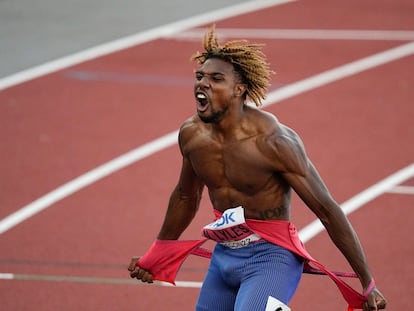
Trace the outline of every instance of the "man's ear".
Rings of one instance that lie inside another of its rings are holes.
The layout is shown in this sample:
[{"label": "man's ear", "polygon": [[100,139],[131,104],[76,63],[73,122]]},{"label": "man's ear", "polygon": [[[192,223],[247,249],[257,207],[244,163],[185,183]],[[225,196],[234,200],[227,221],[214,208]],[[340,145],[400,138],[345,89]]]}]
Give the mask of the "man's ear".
[{"label": "man's ear", "polygon": [[238,83],[236,86],[236,96],[241,97],[239,96],[243,96],[246,93],[247,89],[247,85],[243,83]]}]

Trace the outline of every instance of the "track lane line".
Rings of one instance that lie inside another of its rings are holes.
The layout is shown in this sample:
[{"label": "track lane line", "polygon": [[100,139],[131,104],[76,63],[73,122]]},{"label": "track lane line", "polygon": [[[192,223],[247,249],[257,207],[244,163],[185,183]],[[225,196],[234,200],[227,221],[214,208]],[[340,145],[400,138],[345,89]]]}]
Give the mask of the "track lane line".
[{"label": "track lane line", "polygon": [[402,194],[414,195],[414,186],[409,186],[399,185],[401,186],[396,186],[391,189],[390,188],[387,192],[389,193]]},{"label": "track lane line", "polygon": [[283,87],[269,94],[264,105],[273,104],[297,95],[298,94],[317,88],[336,81],[359,73],[385,64],[397,60],[401,58],[410,56],[414,54],[414,42],[410,42],[396,47],[361,59],[335,68],[302,80],[298,82]]},{"label": "track lane line", "polygon": [[[48,193],[4,218],[0,222],[0,235],[55,203],[89,185],[135,162],[171,146],[176,143],[177,139],[178,129],[157,139],[141,146],[102,165],[86,173]],[[299,81],[276,90],[268,94],[267,98],[264,102],[264,106],[268,106],[289,98],[361,72],[414,54],[414,41],[358,60],[321,73]]]},{"label": "track lane line", "polygon": [[185,19],[125,37],[64,57],[60,58],[32,68],[18,72],[5,78],[0,79],[0,91],[22,83],[57,71],[71,66],[132,47],[141,44],[164,37],[166,37],[178,32],[201,25],[216,22],[228,18],[275,6],[297,1],[298,0],[254,0],[246,2],[198,15]]},{"label": "track lane line", "polygon": [[[358,209],[383,194],[388,193],[392,189],[396,188],[400,184],[414,176],[414,162],[412,164],[387,177],[341,204],[341,207],[347,215]],[[38,281],[51,281],[64,282],[87,283],[112,284],[119,284],[142,285],[144,284],[132,279],[124,278],[87,277],[83,276],[46,275],[30,274],[0,273],[0,280],[15,280]],[[299,235],[304,244],[322,231],[324,227],[319,220],[315,220],[300,230]],[[203,282],[190,281],[176,281],[176,287],[189,288],[200,288]],[[154,285],[163,286],[173,286],[172,284],[155,280]]]},{"label": "track lane line", "polygon": [[[296,40],[362,40],[367,41],[371,40],[386,41],[414,41],[414,31],[410,30],[362,30],[320,29],[276,29],[272,28],[268,29],[264,28],[249,28],[245,29],[241,28],[219,28],[219,35],[221,39],[226,38],[260,39],[275,40],[275,39]],[[186,41],[199,41],[205,32],[207,28],[200,28],[180,32],[169,35],[168,38]]]},{"label": "track lane line", "polygon": [[[149,284],[139,282],[136,279],[120,278],[92,277],[82,276],[49,275],[32,274],[4,273],[0,273],[0,280],[13,280],[36,281],[61,282],[83,283],[106,284],[115,284],[140,286],[148,286]],[[167,282],[161,281],[154,281],[153,285],[163,286],[170,287],[193,288],[200,288],[203,282],[187,281],[176,281],[174,285]]]},{"label": "track lane line", "polygon": [[[381,195],[388,192],[397,186],[410,178],[414,177],[414,162],[406,167],[400,170],[384,179],[361,192],[360,193],[344,202],[340,205],[346,215],[350,214],[364,205]],[[322,223],[317,219],[312,222],[303,228],[299,231],[299,235],[304,244],[311,239],[319,233],[324,230]]]},{"label": "track lane line", "polygon": [[123,168],[162,150],[174,144],[177,139],[178,131],[174,131],[139,147],[112,160],[82,175],[59,187],[13,213],[6,217],[0,221],[0,235],[22,222],[33,216],[57,202],[101,179]]}]

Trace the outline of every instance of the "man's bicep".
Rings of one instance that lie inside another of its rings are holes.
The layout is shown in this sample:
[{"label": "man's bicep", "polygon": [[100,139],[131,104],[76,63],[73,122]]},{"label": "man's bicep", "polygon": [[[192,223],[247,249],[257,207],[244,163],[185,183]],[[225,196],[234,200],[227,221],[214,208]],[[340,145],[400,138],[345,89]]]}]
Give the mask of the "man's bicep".
[{"label": "man's bicep", "polygon": [[182,195],[189,196],[197,195],[202,190],[204,185],[201,180],[197,175],[190,161],[187,157],[183,157],[182,162],[181,170],[179,179],[178,186]]},{"label": "man's bicep", "polygon": [[285,127],[283,130],[283,135],[275,135],[273,138],[273,146],[275,158],[276,169],[283,177],[286,182],[298,195],[302,200],[315,214],[323,223],[328,224],[329,220],[339,207],[333,199],[318,172],[307,155],[304,145],[299,136],[291,129]]},{"label": "man's bicep", "polygon": [[328,191],[323,181],[307,154],[303,143],[299,136],[292,130],[286,127],[283,135],[276,136],[274,140],[274,144],[276,152],[277,160],[280,164],[280,172],[288,183],[303,200],[313,206],[317,203],[313,201],[326,201],[331,199]]}]

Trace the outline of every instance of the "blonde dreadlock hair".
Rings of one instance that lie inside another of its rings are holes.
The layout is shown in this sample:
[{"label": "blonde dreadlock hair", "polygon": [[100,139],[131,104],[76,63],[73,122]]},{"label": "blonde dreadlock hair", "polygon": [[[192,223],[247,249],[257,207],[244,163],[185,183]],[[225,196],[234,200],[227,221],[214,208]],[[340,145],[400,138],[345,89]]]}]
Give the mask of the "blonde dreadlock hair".
[{"label": "blonde dreadlock hair", "polygon": [[269,67],[269,65],[266,61],[266,57],[262,51],[263,44],[252,44],[245,40],[236,40],[227,42],[223,45],[219,45],[215,32],[215,25],[213,25],[206,34],[203,41],[204,52],[198,52],[192,56],[192,60],[202,64],[207,60],[211,58],[218,58],[231,63],[234,67],[236,72],[241,75],[242,82],[247,84],[246,94],[259,108],[262,104],[261,101],[266,98],[266,93],[270,83],[270,75],[274,73]]}]

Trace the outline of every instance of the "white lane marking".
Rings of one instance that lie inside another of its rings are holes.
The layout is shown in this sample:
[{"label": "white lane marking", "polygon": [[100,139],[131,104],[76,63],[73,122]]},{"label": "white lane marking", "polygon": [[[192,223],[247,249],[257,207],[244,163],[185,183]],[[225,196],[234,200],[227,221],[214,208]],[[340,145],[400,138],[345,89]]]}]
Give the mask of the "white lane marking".
[{"label": "white lane marking", "polygon": [[11,273],[0,273],[0,279],[14,279],[15,277],[15,275]]},{"label": "white lane marking", "polygon": [[379,66],[396,60],[414,54],[414,41],[406,44],[387,50],[335,68],[313,76],[311,77],[281,88],[269,94],[265,102],[266,105],[275,103],[289,98],[296,95],[336,81]]},{"label": "white lane marking", "polygon": [[[218,34],[220,39],[229,38],[258,39],[268,39],[272,40],[277,39],[300,40],[358,40],[401,41],[414,41],[414,31],[408,30],[349,30],[327,29],[261,29],[223,28],[218,28]],[[172,34],[167,37],[171,38],[191,41],[200,40],[206,30],[204,27],[200,29],[194,29]]]},{"label": "white lane marking", "polygon": [[[412,164],[400,170],[386,178],[368,188],[357,195],[348,200],[341,204],[341,207],[347,215],[351,213],[367,203],[373,200],[379,196],[387,192],[393,188],[414,176],[414,162]],[[321,222],[317,219],[300,230],[299,235],[303,242],[305,243],[311,239],[320,232],[323,231],[324,228]]]},{"label": "white lane marking", "polygon": [[[138,286],[139,285],[147,285],[147,284],[140,282],[135,279],[125,278],[114,278],[96,277],[53,275],[29,274],[3,273],[0,273],[0,279],[7,280],[14,280],[37,281],[62,282],[87,283],[110,284],[126,284]],[[203,282],[189,281],[176,281],[176,287],[189,288],[200,288]],[[161,281],[154,281],[155,285],[172,287],[173,285],[169,283]]]},{"label": "white lane marking", "polygon": [[[352,198],[341,204],[341,208],[344,210],[345,214],[349,214],[356,210],[370,201],[387,192],[398,187],[397,185],[413,177],[414,175],[414,163],[413,163],[370,187]],[[67,276],[34,275],[24,274],[0,273],[0,279],[32,280],[49,281],[65,281],[72,282],[95,283],[126,284],[136,284],[136,281],[132,280],[116,278],[89,277]],[[311,239],[324,229],[319,220],[316,220],[311,223],[300,230],[299,235],[304,243],[305,243]],[[202,282],[184,281],[176,281],[176,287],[197,288],[201,287]],[[164,282],[155,282],[155,284],[162,286],[171,286],[171,284]]]},{"label": "white lane marking", "polygon": [[266,8],[296,1],[297,0],[253,0],[202,14],[185,19],[122,38],[61,58],[55,60],[26,70],[21,71],[0,80],[0,91],[19,84],[71,66],[131,47],[174,34],[174,33],[205,24],[216,22],[220,20]]},{"label": "white lane marking", "polygon": [[[172,145],[176,142],[178,132],[174,131],[152,142],[137,148],[84,174],[25,206],[0,221],[0,234],[3,233],[58,201],[104,177],[137,161],[164,149]],[[316,88],[360,72],[412,54],[414,53],[414,42],[412,42],[356,61],[333,69],[281,88],[269,94],[263,105],[267,106],[288,98]]]},{"label": "white lane marking", "polygon": [[[341,207],[347,215],[351,213],[372,200],[394,188],[397,185],[414,176],[414,163],[391,175],[370,187],[343,203]],[[44,275],[26,274],[0,273],[0,279],[7,280],[25,280],[48,281],[91,283],[124,284],[138,285],[143,284],[136,280],[132,280],[127,278],[115,278],[93,277]],[[299,235],[304,243],[305,243],[314,237],[323,230],[323,226],[318,219],[311,223],[299,231]],[[188,281],[176,281],[176,287],[191,288],[200,288],[203,282]],[[172,286],[170,283],[158,281],[153,283],[160,286]]]},{"label": "white lane marking", "polygon": [[143,145],[92,170],[80,176],[61,186],[11,214],[0,221],[0,234],[3,233],[60,200],[89,185],[131,164],[149,156],[174,144],[177,139],[178,131],[175,131]]},{"label": "white lane marking", "polygon": [[[0,234],[3,233],[60,200],[104,177],[133,163],[175,144],[178,131],[174,131],[152,142],[139,147],[78,177],[11,214],[0,221]],[[264,106],[274,104],[283,100],[338,80],[395,60],[408,56],[414,53],[414,42],[412,42],[356,61],[333,69],[281,88],[268,94]]]},{"label": "white lane marking", "polygon": [[414,195],[414,186],[409,186],[399,185],[401,186],[396,186],[391,189],[390,188],[387,192],[389,193],[402,194],[407,194]]}]

